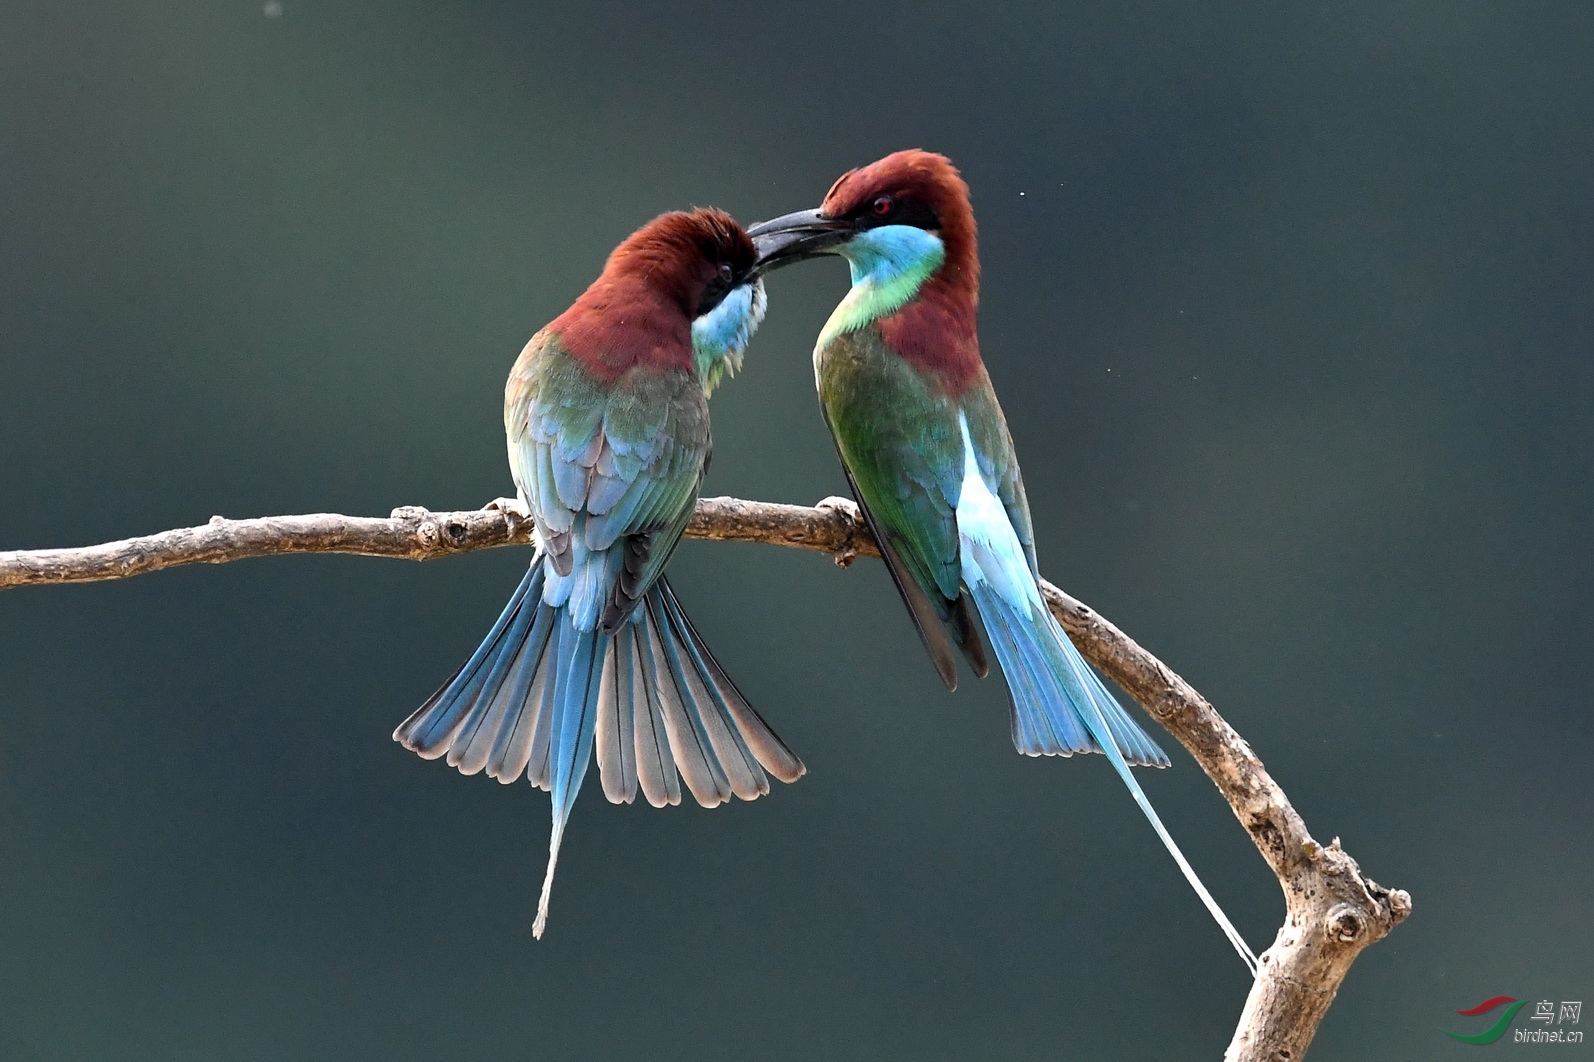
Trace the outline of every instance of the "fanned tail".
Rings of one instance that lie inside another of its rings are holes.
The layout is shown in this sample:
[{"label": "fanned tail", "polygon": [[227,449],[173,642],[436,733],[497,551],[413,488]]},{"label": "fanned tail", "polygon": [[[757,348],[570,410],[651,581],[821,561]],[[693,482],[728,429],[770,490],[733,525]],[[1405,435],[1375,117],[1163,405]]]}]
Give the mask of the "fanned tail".
[{"label": "fanned tail", "polygon": [[698,803],[710,808],[736,797],[749,801],[769,791],[768,774],[789,783],[806,772],[802,763],[745,700],[703,643],[663,579],[650,588],[634,614],[614,635],[576,628],[569,608],[543,602],[545,575],[541,558],[535,560],[484,641],[453,677],[395,730],[394,739],[426,759],[442,758],[465,774],[484,772],[506,784],[521,776],[552,794],[552,823],[548,864],[532,934],[540,938],[546,926],[551,890],[565,828],[595,750],[607,799],[616,803],[632,801],[639,790],[654,807],[681,803],[681,778]]},{"label": "fanned tail", "polygon": [[1103,752],[1187,880],[1254,977],[1257,970],[1257,958],[1199,878],[1160,819],[1130,769],[1130,765],[1166,767],[1170,760],[1127,714],[1079,654],[1053,616],[1039,602],[1019,612],[989,582],[978,578],[970,581],[970,588],[1008,683],[1013,707],[1014,740],[1020,751],[1030,755],[1071,755],[1076,752]]}]

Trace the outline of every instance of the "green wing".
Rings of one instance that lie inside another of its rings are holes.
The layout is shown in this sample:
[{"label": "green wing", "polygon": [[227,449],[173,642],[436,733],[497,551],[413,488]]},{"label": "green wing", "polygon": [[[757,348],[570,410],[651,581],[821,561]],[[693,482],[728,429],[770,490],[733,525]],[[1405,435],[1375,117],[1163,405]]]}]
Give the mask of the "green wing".
[{"label": "green wing", "polygon": [[944,682],[956,688],[955,644],[962,649],[979,675],[989,670],[962,587],[955,507],[961,488],[963,457],[958,402],[936,391],[923,376],[887,349],[872,328],[837,336],[825,345],[818,380],[821,406],[854,493],[882,549],[887,565]]}]

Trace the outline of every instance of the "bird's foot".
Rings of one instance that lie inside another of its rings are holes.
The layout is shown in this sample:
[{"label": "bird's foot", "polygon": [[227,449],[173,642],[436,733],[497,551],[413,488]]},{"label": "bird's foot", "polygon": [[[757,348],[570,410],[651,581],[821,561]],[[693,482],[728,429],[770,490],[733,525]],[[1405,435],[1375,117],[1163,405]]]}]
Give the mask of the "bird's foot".
[{"label": "bird's foot", "polygon": [[859,556],[856,538],[860,528],[867,530],[858,507],[853,500],[832,495],[817,503],[814,508],[832,515],[845,528],[841,546],[831,553],[836,566],[844,569],[849,567]]},{"label": "bird's foot", "polygon": [[529,519],[531,515],[528,507],[517,497],[498,497],[482,506],[483,510],[492,510],[501,511],[513,517],[521,519]]},{"label": "bird's foot", "polygon": [[488,502],[482,507],[482,511],[496,511],[504,514],[511,536],[518,538],[527,524],[532,524],[532,542],[537,542],[533,516],[526,504],[517,497],[498,497]]}]

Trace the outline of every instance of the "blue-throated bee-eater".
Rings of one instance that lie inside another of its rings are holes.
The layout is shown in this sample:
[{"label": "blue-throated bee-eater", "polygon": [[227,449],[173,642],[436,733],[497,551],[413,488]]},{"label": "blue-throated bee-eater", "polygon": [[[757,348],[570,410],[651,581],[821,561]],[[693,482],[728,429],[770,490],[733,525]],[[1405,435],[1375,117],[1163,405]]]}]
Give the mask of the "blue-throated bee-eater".
[{"label": "blue-throated bee-eater", "polygon": [[699,638],[662,573],[691,517],[711,451],[707,397],[722,378],[736,371],[765,307],[752,244],[741,226],[721,211],[701,210],[661,215],[618,245],[601,275],[570,308],[534,336],[519,355],[506,384],[504,414],[511,476],[534,521],[538,545],[526,575],[483,643],[453,677],[394,732],[394,739],[426,758],[443,757],[464,774],[485,773],[506,784],[521,776],[551,793],[553,822],[548,864],[533,933],[542,936],[563,831],[595,748],[605,795],[612,802],[631,802],[639,790],[654,807],[681,802],[680,778],[703,807],[768,793],[767,772],[788,783],[804,774],[804,766],[743,698]]},{"label": "blue-throated bee-eater", "polygon": [[910,149],[839,177],[819,206],[751,227],[763,271],[817,255],[838,255],[848,261],[853,284],[820,333],[813,355],[820,403],[850,484],[937,671],[950,689],[956,687],[959,650],[980,677],[989,671],[981,625],[1008,683],[1014,744],[1027,756],[1104,752],[1201,899],[1254,974],[1257,959],[1194,873],[1134,778],[1129,765],[1167,767],[1167,756],[1116,701],[1069,640],[1042,600],[1030,514],[1011,439],[979,351],[976,326],[979,273],[975,221],[966,184],[947,158]]}]

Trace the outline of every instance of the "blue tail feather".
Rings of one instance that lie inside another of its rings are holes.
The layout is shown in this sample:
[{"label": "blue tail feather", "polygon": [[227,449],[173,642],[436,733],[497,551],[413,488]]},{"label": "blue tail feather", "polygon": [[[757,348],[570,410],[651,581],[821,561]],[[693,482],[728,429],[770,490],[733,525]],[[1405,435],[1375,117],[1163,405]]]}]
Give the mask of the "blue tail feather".
[{"label": "blue tail feather", "polygon": [[[1139,726],[1134,724],[1121,709],[1116,700],[1097,675],[1075,652],[1068,654],[1074,662],[1073,666],[1082,679],[1086,690],[1109,729],[1116,744],[1128,762],[1139,765],[1168,766],[1170,761],[1164,752]],[[1075,649],[1063,633],[1063,640],[1069,649]]]},{"label": "blue tail feather", "polygon": [[533,930],[534,937],[540,938],[545,928],[552,887],[565,827],[591,759],[604,661],[611,637],[594,630],[579,630],[571,621],[569,609],[558,609],[556,622],[559,666],[555,679],[555,718],[550,754],[553,827],[550,838],[549,859]]},{"label": "blue tail feather", "polygon": [[518,706],[518,715],[499,729],[487,758],[486,773],[504,784],[514,781],[528,768],[539,731],[543,737],[543,748],[545,753],[551,714],[546,707],[549,668],[545,655],[546,645],[552,634],[552,610],[539,609],[537,619],[513,665],[515,678],[501,694],[512,712]]},{"label": "blue tail feather", "polygon": [[[988,581],[977,580],[969,587],[1008,682],[1014,719],[1015,745],[1027,755],[1063,755],[1103,751],[1057,678],[1055,664],[1030,610],[1021,615]],[[1111,710],[1124,718],[1125,728],[1136,728],[1114,701]],[[1166,766],[1166,757],[1144,761],[1151,765]],[[1155,745],[1146,737],[1143,742],[1155,751]]]},{"label": "blue tail feather", "polygon": [[691,644],[674,620],[663,595],[659,593],[648,600],[649,616],[665,647],[665,656],[685,725],[690,728],[690,738],[708,769],[713,782],[713,797],[717,803],[725,803],[734,794],[751,800],[768,791],[768,780],[759,769],[755,778],[746,766],[737,743],[724,733],[725,723],[696,664]]},{"label": "blue tail feather", "polygon": [[644,634],[641,640],[645,672],[654,678],[653,689],[676,766],[692,795],[703,806],[712,807],[724,802],[727,789],[723,776],[713,762],[710,748],[693,724],[676,677],[679,666],[678,656],[666,639],[667,627],[654,615],[654,601],[650,596],[642,604]]},{"label": "blue tail feather", "polygon": [[[1052,617],[1047,613],[1058,644],[1059,663],[1064,667],[1063,679],[1072,696],[1084,695],[1081,702],[1085,721],[1106,750],[1107,757],[1194,891],[1202,901],[1254,978],[1258,969],[1256,956],[1201,881],[1165,827],[1130,769],[1125,757],[1111,739],[1107,713],[1102,712],[1098,697],[1092,695],[1087,677],[1090,673],[1088,667]],[[1102,686],[1101,695],[1111,697]]]},{"label": "blue tail feather", "polygon": [[689,650],[714,702],[719,708],[739,751],[748,758],[748,768],[760,767],[785,783],[794,782],[805,773],[806,767],[757,713],[709,652],[667,583],[661,583],[660,589],[678,628],[683,642]]},{"label": "blue tail feather", "polygon": [[[1034,649],[1020,637],[1006,630],[992,640],[1004,673],[1009,679],[1015,741],[1021,751],[1028,755],[1057,754],[1069,755],[1085,749],[1073,742],[1061,741],[1047,718],[1044,685],[1038,674],[1040,667],[1024,649]],[[1008,620],[994,604],[989,611],[998,616],[997,622],[1007,626]]]},{"label": "blue tail feather", "polygon": [[646,643],[642,622],[629,622],[616,637],[619,665],[631,671],[630,685],[633,692],[633,733],[620,738],[632,741],[639,789],[650,804],[656,807],[679,804],[681,800],[680,779],[670,751],[656,685],[650,678],[650,650]]},{"label": "blue tail feather", "polygon": [[[560,610],[556,624],[558,661],[556,676],[555,717],[550,755],[551,793],[556,814],[568,815],[587,770],[595,728],[598,679],[602,678],[599,667],[609,640],[594,630],[580,630],[571,623],[566,610]],[[605,645],[597,645],[600,637]]]},{"label": "blue tail feather", "polygon": [[[462,691],[461,700],[469,699],[469,706],[451,739],[451,746],[445,759],[449,766],[459,768],[505,682],[509,679],[509,668],[532,625],[537,609],[528,603],[523,603],[503,633],[498,645],[484,661],[478,674]],[[464,770],[468,775],[476,770]]]},{"label": "blue tail feather", "polygon": [[629,623],[618,631],[604,666],[603,682],[599,698],[595,747],[600,769],[600,777],[606,798],[612,803],[631,803],[637,790],[636,744],[632,737],[635,727],[635,690],[630,655]]},{"label": "blue tail feather", "polygon": [[467,712],[474,704],[492,666],[491,660],[504,648],[505,631],[527,605],[539,598],[542,584],[542,565],[533,563],[485,639],[453,677],[395,730],[393,738],[425,758],[435,758],[447,752]]},{"label": "blue tail feather", "polygon": [[740,697],[735,688],[721,683],[717,665],[711,666],[712,657],[708,655],[668,586],[661,588],[660,603],[673,637],[680,647],[680,655],[688,667],[683,670],[689,684],[699,731],[707,738],[728,782],[731,794],[749,801],[769,792],[769,781],[739,729],[726,696]]},{"label": "blue tail feather", "polygon": [[1007,679],[1010,697],[1012,738],[1019,751],[1028,755],[1039,755],[1046,746],[1042,738],[1042,724],[1036,709],[1040,696],[1022,653],[1022,642],[1008,629],[1011,624],[1009,612],[997,596],[989,592],[989,588],[982,584],[971,590],[978,610],[986,617],[985,625],[1003,674]]},{"label": "blue tail feather", "polygon": [[551,633],[553,611],[532,605],[522,607],[520,614],[505,631],[505,646],[494,663],[470,716],[461,728],[446,762],[468,775],[477,773],[494,762],[495,752],[500,759],[516,731],[535,722],[532,712],[526,711],[528,688],[536,673],[536,664]]},{"label": "blue tail feather", "polygon": [[718,754],[727,765],[735,762],[748,790],[734,789],[737,796],[749,800],[769,790],[764,770],[789,783],[801,776],[806,769],[753,709],[709,652],[668,584],[660,583],[660,595],[677,638],[688,655],[706,699],[700,702],[700,710],[715,723],[708,731]]},{"label": "blue tail feather", "polygon": [[[1104,753],[1179,868],[1254,976],[1257,958],[1202,883],[1166,829],[1130,769],[1130,765],[1163,767],[1170,763],[1165,754],[1125,712],[1082,657],[1044,606],[1031,607],[1023,616],[984,579],[974,579],[969,587],[1009,684],[1015,718],[1038,717],[1056,743],[1035,749],[1019,744],[1021,752],[1069,755],[1083,750]],[[1024,732],[1023,724],[1015,722],[1015,738]],[[1037,698],[1027,707],[1024,701]]]},{"label": "blue tail feather", "polygon": [[[535,726],[530,735],[526,758],[525,777],[530,784],[546,792],[550,790],[550,750],[552,746],[555,721],[554,699],[556,694],[556,655],[545,645],[536,675],[528,692],[528,712],[534,713]],[[514,777],[500,777],[500,781],[513,781]],[[506,762],[505,771],[512,765]]]},{"label": "blue tail feather", "polygon": [[769,790],[766,770],[789,782],[804,773],[801,763],[742,698],[697,635],[673,594],[662,580],[649,589],[635,615],[612,636],[595,628],[588,595],[570,594],[573,583],[552,585],[539,555],[481,645],[446,684],[394,731],[394,739],[426,758],[442,757],[466,775],[484,771],[504,784],[524,776],[552,795],[550,855],[533,934],[541,936],[564,831],[589,765],[597,754],[607,799],[629,803],[639,790],[655,806],[680,803],[682,776],[698,802],[711,807],[735,796],[750,800]]}]

